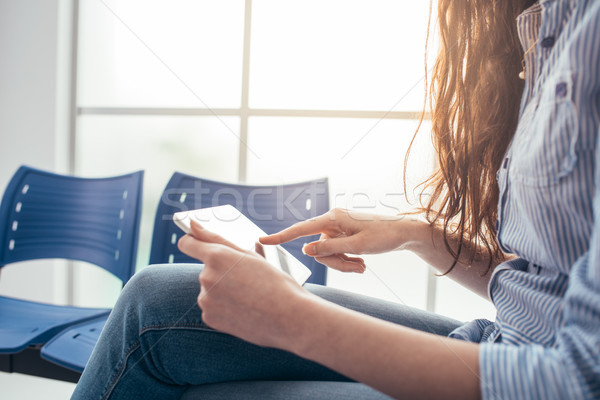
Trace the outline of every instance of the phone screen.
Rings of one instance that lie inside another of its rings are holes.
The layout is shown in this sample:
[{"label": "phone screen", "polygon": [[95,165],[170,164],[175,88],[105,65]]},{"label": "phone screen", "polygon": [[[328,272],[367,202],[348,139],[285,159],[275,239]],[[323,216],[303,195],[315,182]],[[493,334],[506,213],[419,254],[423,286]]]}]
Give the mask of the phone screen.
[{"label": "phone screen", "polygon": [[[190,222],[192,218],[206,229],[216,233],[243,249],[254,251],[256,242],[260,236],[266,236],[265,232],[234,207],[230,205],[179,212],[173,215],[173,222],[186,233],[190,233]],[[277,245],[263,245],[266,260],[273,266],[288,274],[302,286],[312,273],[306,266],[281,246]]]}]

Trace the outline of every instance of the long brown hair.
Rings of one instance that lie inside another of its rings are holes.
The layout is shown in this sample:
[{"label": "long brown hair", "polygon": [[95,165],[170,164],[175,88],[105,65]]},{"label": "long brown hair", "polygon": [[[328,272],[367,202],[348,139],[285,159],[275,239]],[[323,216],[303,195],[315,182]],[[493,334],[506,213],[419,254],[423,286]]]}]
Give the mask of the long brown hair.
[{"label": "long brown hair", "polygon": [[[455,258],[447,273],[455,267],[463,249],[463,243],[470,243],[483,250],[490,259],[488,271],[493,259],[502,259],[503,255],[497,242],[495,226],[499,191],[495,176],[516,128],[523,83],[519,78],[523,53],[517,34],[516,18],[533,0],[438,0],[440,51],[433,68],[429,95],[432,124],[432,138],[439,166],[432,176],[423,183],[423,193],[430,192],[422,210],[431,224],[442,223],[446,248]],[[453,249],[448,242],[450,237],[461,238],[458,247]],[[469,263],[477,256],[473,251]]]}]

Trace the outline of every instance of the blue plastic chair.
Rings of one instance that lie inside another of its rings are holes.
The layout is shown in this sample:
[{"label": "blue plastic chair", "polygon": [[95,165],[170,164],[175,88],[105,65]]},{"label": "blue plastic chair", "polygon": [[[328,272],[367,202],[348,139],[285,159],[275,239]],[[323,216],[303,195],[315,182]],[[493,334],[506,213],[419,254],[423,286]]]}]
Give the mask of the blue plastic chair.
[{"label": "blue plastic chair", "polygon": [[81,373],[84,369],[98,340],[100,334],[107,320],[108,315],[103,315],[96,318],[89,320],[70,326],[49,341],[42,347],[41,354],[43,358],[68,369]]},{"label": "blue plastic chair", "polygon": [[[182,254],[177,247],[177,241],[184,233],[172,222],[172,217],[175,212],[229,204],[235,207],[255,223],[264,231],[269,234],[277,232],[295,223],[323,214],[329,210],[329,191],[327,178],[286,185],[254,186],[224,183],[200,178],[176,172],[171,178],[164,191],[156,213],[150,260],[150,264],[169,263],[195,263],[199,261]],[[286,249],[311,269],[312,273],[307,282],[325,285],[326,280],[326,268],[312,258],[302,253],[303,244],[319,237],[318,236],[300,239],[284,244]]]},{"label": "blue plastic chair", "polygon": [[[134,274],[140,220],[143,171],[111,178],[86,179],[55,174],[24,166],[19,168],[6,188],[0,207],[0,267],[21,261],[37,259],[64,259],[84,261],[94,264],[108,271],[125,283]],[[0,354],[16,354],[30,347],[42,345],[67,327],[97,318],[106,318],[111,310],[103,309],[59,306],[0,296]],[[57,356],[57,360],[71,356],[69,347],[66,352]]]}]

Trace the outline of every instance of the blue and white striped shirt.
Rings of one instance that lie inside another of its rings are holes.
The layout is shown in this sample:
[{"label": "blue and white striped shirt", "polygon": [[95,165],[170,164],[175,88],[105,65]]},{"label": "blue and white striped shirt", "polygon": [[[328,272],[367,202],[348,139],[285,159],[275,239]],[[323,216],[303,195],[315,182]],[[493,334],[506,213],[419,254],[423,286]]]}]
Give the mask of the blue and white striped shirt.
[{"label": "blue and white striped shirt", "polygon": [[597,140],[600,134],[600,0],[542,0],[520,14],[516,22],[524,51],[535,45],[534,50],[526,54],[526,82],[521,104],[519,125],[497,177],[500,188],[498,236],[502,249],[519,257],[497,266],[490,281],[489,294],[497,309],[497,321],[476,320],[461,327],[450,336],[483,343],[480,350],[480,374],[482,394],[484,399],[579,399],[600,398],[600,147]]}]

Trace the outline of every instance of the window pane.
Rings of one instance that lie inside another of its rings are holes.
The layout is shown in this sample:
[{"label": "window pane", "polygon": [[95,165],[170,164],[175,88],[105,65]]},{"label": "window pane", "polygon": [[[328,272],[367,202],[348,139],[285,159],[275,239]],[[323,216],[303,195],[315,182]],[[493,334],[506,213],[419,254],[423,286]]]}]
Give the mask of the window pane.
[{"label": "window pane", "polygon": [[486,318],[494,322],[496,311],[493,304],[448,278],[438,278],[436,300],[436,312],[462,321],[467,321],[478,318]]},{"label": "window pane", "polygon": [[403,110],[421,110],[423,97],[424,48],[429,1],[370,0],[332,0],[328,1],[310,0],[253,0],[250,96],[250,106],[257,108],[326,109]]},{"label": "window pane", "polygon": [[197,107],[239,107],[241,93],[242,55],[244,0],[175,0],[167,2],[156,0],[111,0],[104,3],[100,1],[80,1],[78,102],[78,106]]},{"label": "window pane", "polygon": [[[249,122],[249,146],[253,151],[248,157],[248,178],[250,183],[284,183],[324,176],[330,177],[331,207],[336,206],[392,215],[409,209],[403,195],[402,175],[404,155],[416,126],[416,121],[391,120],[308,118],[251,118]],[[424,307],[427,269],[424,262],[407,252],[397,252],[390,254],[367,257],[369,270],[363,277],[331,271],[328,281],[328,285],[356,291],[366,294],[419,307]],[[429,126],[425,126],[415,143],[409,166],[409,187],[422,180],[431,170],[433,164],[430,145],[427,141]],[[392,294],[376,277],[380,277],[393,289]]]},{"label": "window pane", "polygon": [[[287,182],[329,175],[332,194],[332,206],[357,207],[395,213],[407,208],[403,193],[403,172],[404,156],[416,128],[418,121],[408,120],[342,119],[328,118],[268,118],[257,117],[249,119],[249,134],[248,179],[252,182]],[[429,140],[430,122],[425,122],[413,146],[407,172],[409,195],[414,193],[410,188],[420,182],[431,173],[433,165],[433,151]]]},{"label": "window pane", "polygon": [[79,118],[77,145],[77,174],[83,176],[109,176],[144,169],[143,213],[142,217],[138,258],[138,267],[144,266],[148,263],[155,212],[161,195],[173,172],[177,171],[211,179],[236,182],[238,169],[238,118],[222,118],[222,122],[212,117],[83,116]]},{"label": "window pane", "polygon": [[404,251],[375,255],[368,255],[362,256],[365,260],[367,268],[364,274],[346,273],[331,269],[328,270],[327,286],[333,287],[421,309],[426,309],[426,281],[429,267],[418,257],[412,253]]}]

